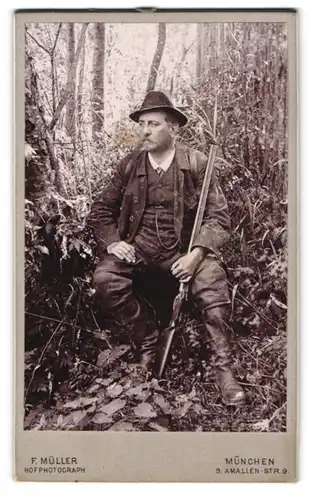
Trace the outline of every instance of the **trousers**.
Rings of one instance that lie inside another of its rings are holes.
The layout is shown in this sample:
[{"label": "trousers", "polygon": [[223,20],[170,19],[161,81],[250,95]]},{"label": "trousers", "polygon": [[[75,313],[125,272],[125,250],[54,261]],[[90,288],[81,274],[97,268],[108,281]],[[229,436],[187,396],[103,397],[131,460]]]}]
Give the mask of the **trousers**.
[{"label": "trousers", "polygon": [[[95,270],[93,277],[93,286],[99,292],[101,303],[106,314],[117,320],[120,324],[125,325],[128,330],[132,332],[135,343],[141,346],[141,351],[147,351],[153,348],[157,341],[159,334],[156,313],[144,296],[145,287],[135,288],[135,283],[142,283],[145,276],[155,276],[155,281],[150,279],[147,287],[153,289],[158,281],[159,276],[166,278],[161,281],[160,289],[154,290],[158,298],[158,305],[167,311],[171,310],[167,307],[167,301],[165,279],[177,291],[179,282],[172,275],[170,269],[172,264],[182,255],[177,252],[173,257],[155,262],[146,259],[142,253],[136,252],[136,263],[129,263],[120,259],[113,255],[105,255]],[[212,310],[226,310],[225,305],[230,304],[226,272],[214,256],[206,256],[199,265],[189,285],[189,297],[203,314],[207,322]],[[168,305],[172,307],[172,300]]]}]

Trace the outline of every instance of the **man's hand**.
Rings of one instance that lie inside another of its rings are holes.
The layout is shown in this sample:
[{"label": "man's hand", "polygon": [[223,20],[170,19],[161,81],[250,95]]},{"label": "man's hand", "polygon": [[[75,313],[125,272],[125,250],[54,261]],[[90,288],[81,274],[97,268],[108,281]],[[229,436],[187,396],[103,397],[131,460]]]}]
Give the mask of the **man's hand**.
[{"label": "man's hand", "polygon": [[135,248],[131,245],[124,241],[119,241],[121,242],[117,242],[110,244],[107,248],[107,252],[108,254],[112,254],[118,257],[119,259],[124,260],[129,263],[135,263],[136,259],[135,252]]},{"label": "man's hand", "polygon": [[181,281],[186,282],[190,281],[196,270],[199,265],[203,259],[205,254],[205,250],[200,247],[195,247],[190,253],[185,255],[177,260],[171,267],[172,274]]}]

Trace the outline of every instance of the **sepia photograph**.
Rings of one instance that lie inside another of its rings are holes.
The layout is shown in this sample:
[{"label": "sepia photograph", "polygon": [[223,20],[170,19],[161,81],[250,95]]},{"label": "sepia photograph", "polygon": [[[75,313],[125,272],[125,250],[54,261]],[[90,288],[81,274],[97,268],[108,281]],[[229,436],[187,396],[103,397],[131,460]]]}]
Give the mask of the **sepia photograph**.
[{"label": "sepia photograph", "polygon": [[286,432],[287,340],[287,251],[288,79],[286,22],[157,23],[98,23],[27,23],[25,33],[25,360],[24,429],[45,430],[243,432]]},{"label": "sepia photograph", "polygon": [[19,13],[16,19],[16,218],[16,439],[15,461],[18,479],[29,481],[199,481],[288,482],[296,479],[297,391],[297,201],[295,12],[264,13],[140,12]]}]

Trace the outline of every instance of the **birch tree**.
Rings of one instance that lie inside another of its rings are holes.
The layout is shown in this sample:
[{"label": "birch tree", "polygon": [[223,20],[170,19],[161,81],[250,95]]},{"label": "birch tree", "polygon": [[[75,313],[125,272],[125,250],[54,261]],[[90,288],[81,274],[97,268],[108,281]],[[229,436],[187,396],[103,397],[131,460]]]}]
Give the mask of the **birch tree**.
[{"label": "birch tree", "polygon": [[[70,94],[67,101],[66,108],[66,125],[67,133],[71,136],[74,143],[75,143],[76,128],[75,125],[75,113],[76,101],[75,97],[76,81],[76,77],[70,82],[70,73],[68,72],[68,78],[67,82],[70,87]],[[70,68],[73,64],[75,53],[75,27],[74,23],[68,23],[68,67]]]},{"label": "birch tree", "polygon": [[146,91],[147,92],[155,89],[158,72],[163,54],[165,45],[166,37],[166,23],[158,23],[158,36],[157,45],[151,65],[148,80]]},{"label": "birch tree", "polygon": [[93,140],[97,139],[99,133],[103,130],[104,122],[104,82],[105,60],[105,23],[95,23],[95,42],[93,60],[93,69],[92,92],[92,132]]}]

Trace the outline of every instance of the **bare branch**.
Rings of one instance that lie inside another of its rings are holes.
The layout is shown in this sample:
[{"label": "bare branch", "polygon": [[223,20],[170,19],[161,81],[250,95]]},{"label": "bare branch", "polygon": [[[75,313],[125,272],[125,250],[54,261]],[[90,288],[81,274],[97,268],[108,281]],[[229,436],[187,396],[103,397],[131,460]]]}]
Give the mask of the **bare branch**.
[{"label": "bare branch", "polygon": [[55,126],[60,116],[61,112],[67,101],[71,93],[72,85],[76,72],[79,56],[83,45],[85,40],[86,32],[89,23],[84,23],[80,36],[76,52],[75,53],[74,59],[71,66],[69,70],[69,76],[68,81],[64,89],[63,89],[61,97],[49,126],[49,130],[52,130]]},{"label": "bare branch", "polygon": [[44,24],[48,38],[49,38],[49,50],[51,54],[51,49],[53,44],[52,40],[51,31],[51,24],[49,23],[44,23]]},{"label": "bare branch", "polygon": [[[75,324],[68,322],[63,321],[65,320],[60,320],[60,319],[38,314],[32,313],[26,311],[25,313],[26,315],[53,322],[57,323],[61,325],[68,326],[74,329],[82,329],[82,330],[90,333],[95,334],[101,333],[103,339],[107,341],[107,343],[108,343],[107,339],[104,339],[104,334],[100,329],[96,322],[97,330],[87,328],[79,324]],[[92,312],[93,318],[94,318],[94,322],[96,321]]]},{"label": "bare branch", "polygon": [[54,53],[57,43],[60,33],[63,23],[59,23],[59,25],[56,35],[55,41],[52,49],[52,53]]},{"label": "bare branch", "polygon": [[29,37],[41,48],[49,55],[51,55],[49,50],[38,42],[35,37],[34,38],[32,34],[31,36],[31,33],[27,30],[26,32]]},{"label": "bare branch", "polygon": [[[52,117],[53,113],[51,103],[47,95],[47,91],[44,86],[44,82],[40,77],[40,75],[36,73],[36,81],[38,88],[38,90],[42,90],[41,91],[45,98],[44,101],[44,106],[43,108],[43,102],[41,106],[41,111],[39,111],[41,115],[45,124],[46,127],[47,125],[44,115],[44,108],[44,107],[47,108],[49,108],[48,109],[50,113],[49,113]],[[43,112],[43,116],[42,117],[42,112]],[[39,110],[39,105],[38,108]]]}]

